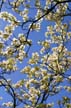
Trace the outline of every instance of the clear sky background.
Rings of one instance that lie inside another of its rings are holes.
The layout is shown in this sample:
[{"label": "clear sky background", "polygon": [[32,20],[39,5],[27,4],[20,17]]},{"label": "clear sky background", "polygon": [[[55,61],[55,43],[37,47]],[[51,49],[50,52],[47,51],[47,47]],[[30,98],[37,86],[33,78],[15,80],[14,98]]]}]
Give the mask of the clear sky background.
[{"label": "clear sky background", "polygon": [[[33,31],[35,32],[30,32],[29,37],[29,39],[32,39],[32,45],[30,49],[28,54],[28,58],[25,58],[23,62],[24,63],[19,63],[18,61],[18,65],[20,69],[23,67],[25,67],[27,64],[28,59],[31,57],[33,51],[34,52],[39,52],[41,47],[38,45],[37,46],[37,41],[42,40],[46,39],[45,38],[45,31],[47,30],[47,26],[50,25],[54,25],[54,22],[47,21],[43,21],[41,28],[39,32]],[[18,71],[16,71],[16,72],[9,75],[5,75],[6,78],[11,78],[13,83],[16,83],[18,80],[23,79],[24,79],[25,76]],[[49,103],[54,101],[56,104],[56,102],[60,97],[64,95],[64,96],[68,96],[71,97],[71,94],[63,91],[63,89],[60,93],[54,96],[48,98],[47,102],[48,100],[48,104]],[[0,96],[3,96],[3,100],[1,102],[0,100],[0,105],[3,101],[4,102],[10,101],[11,97],[6,93],[3,87],[1,87],[0,90]],[[20,16],[14,12],[12,11],[10,10],[12,9],[8,9],[4,7],[3,7],[2,11],[4,11],[4,10],[9,12],[16,16],[20,21]],[[0,30],[3,30],[7,23],[5,21],[1,20],[0,21]],[[21,29],[21,27],[18,27],[14,32],[16,37],[18,36],[16,35],[20,32],[21,34],[21,31],[23,34],[23,31]],[[32,9],[34,10],[30,10],[30,12],[29,16],[34,16],[36,12],[36,10]],[[71,52],[71,40],[68,44],[67,42],[66,45]],[[67,17],[66,19],[65,17],[65,22],[67,22],[71,20],[71,17]],[[65,85],[68,83],[66,82],[61,85]],[[57,105],[55,104],[54,108],[57,108]],[[6,43],[10,44],[10,40]],[[71,75],[71,70],[69,72]],[[33,3],[32,1],[32,5],[33,7]],[[13,37],[12,35],[11,40]]]}]

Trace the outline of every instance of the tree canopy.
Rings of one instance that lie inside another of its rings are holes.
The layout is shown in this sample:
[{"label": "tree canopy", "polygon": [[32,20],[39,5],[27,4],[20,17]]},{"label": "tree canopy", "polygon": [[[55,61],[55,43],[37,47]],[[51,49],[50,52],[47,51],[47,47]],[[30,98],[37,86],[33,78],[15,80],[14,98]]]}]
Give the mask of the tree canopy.
[{"label": "tree canopy", "polygon": [[[31,108],[71,108],[71,0],[0,0],[0,93],[1,97],[0,95],[0,108]],[[8,98],[8,100],[5,100],[5,97]]]}]

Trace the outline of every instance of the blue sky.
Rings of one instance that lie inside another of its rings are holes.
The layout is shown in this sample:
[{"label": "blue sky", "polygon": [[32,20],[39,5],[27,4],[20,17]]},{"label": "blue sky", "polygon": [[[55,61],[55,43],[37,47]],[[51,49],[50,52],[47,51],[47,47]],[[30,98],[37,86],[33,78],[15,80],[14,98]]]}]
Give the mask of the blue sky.
[{"label": "blue sky", "polygon": [[[40,48],[37,44],[37,41],[42,40],[46,39],[45,38],[45,32],[47,28],[48,25],[54,25],[54,22],[46,21],[44,21],[41,26],[41,28],[39,32],[33,31],[35,32],[30,32],[29,37],[29,39],[32,39],[32,45],[30,49],[28,54],[28,58],[25,58],[23,62],[24,63],[18,63],[18,65],[20,68],[20,69],[28,64],[27,63],[27,62],[30,57],[31,57],[33,51],[34,52],[39,52],[39,51],[41,47]],[[5,75],[6,78],[11,78],[13,83],[14,83],[19,80],[24,78],[24,74],[23,76],[19,71],[16,71],[16,72],[9,75]],[[57,99],[58,99],[63,95],[67,96],[65,95],[67,95],[71,97],[71,95],[69,92],[68,95],[66,91],[65,93],[63,90],[59,93],[61,94],[57,94],[56,96],[49,97],[47,101],[50,103],[51,102],[53,102],[53,99],[55,103]],[[11,97],[5,92],[4,88],[0,88],[0,97],[1,95],[5,98],[4,99],[3,101],[0,101],[1,104],[4,100],[4,102],[10,101]],[[0,20],[0,29],[3,30],[5,25],[8,24],[4,21]],[[8,9],[3,8],[3,10],[9,11],[9,12],[13,14],[20,20],[20,16],[12,11]],[[20,32],[23,32],[20,27],[18,29],[17,27],[14,33],[16,34],[16,36],[17,38],[17,34]],[[70,42],[65,45],[69,48],[70,52],[71,50],[71,40]],[[30,16],[34,16],[34,15],[36,11],[34,10],[30,12]],[[70,17],[69,17],[65,19],[65,21],[66,23],[71,20]],[[64,83],[62,84],[64,85],[68,83],[66,82]],[[56,104],[54,107],[55,108],[57,108]],[[10,42],[11,41],[8,41],[8,45]],[[69,73],[71,74],[70,70]]]}]

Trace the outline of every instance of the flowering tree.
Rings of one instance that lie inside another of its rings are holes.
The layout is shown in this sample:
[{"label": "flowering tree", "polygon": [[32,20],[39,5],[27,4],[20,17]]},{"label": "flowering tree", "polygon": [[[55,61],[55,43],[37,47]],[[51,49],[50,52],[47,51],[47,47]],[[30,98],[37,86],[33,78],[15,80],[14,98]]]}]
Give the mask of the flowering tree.
[{"label": "flowering tree", "polygon": [[[11,98],[9,102],[4,102],[3,98],[1,107],[7,108],[53,108],[57,107],[62,108],[71,108],[71,94],[69,95],[71,91],[71,71],[70,73],[71,67],[71,45],[69,48],[69,46],[71,42],[71,22],[69,18],[70,18],[71,14],[71,9],[70,4],[71,6],[71,0],[1,0],[0,3],[0,20],[1,24],[0,33],[0,87],[3,91],[4,88],[6,93],[7,93],[7,97],[10,96]],[[33,38],[30,37],[30,33],[32,35],[36,33],[37,32],[44,32],[43,30],[45,25],[47,29],[44,34],[46,36],[43,36],[43,41],[40,37],[40,40],[37,41],[37,46],[41,50],[37,51],[37,47],[35,50],[35,52],[31,51],[30,51],[34,45]],[[11,74],[18,76],[17,74],[18,70],[20,75],[22,74],[23,78],[14,83],[13,79],[10,79]],[[25,59],[29,59],[26,65],[23,66],[23,63]],[[32,54],[31,58],[28,54]],[[21,68],[20,66],[21,64],[23,67]],[[55,97],[57,99],[54,101]],[[2,97],[0,97],[1,101]],[[50,101],[48,100],[52,100],[52,102]],[[60,95],[61,92],[61,97]]]}]

